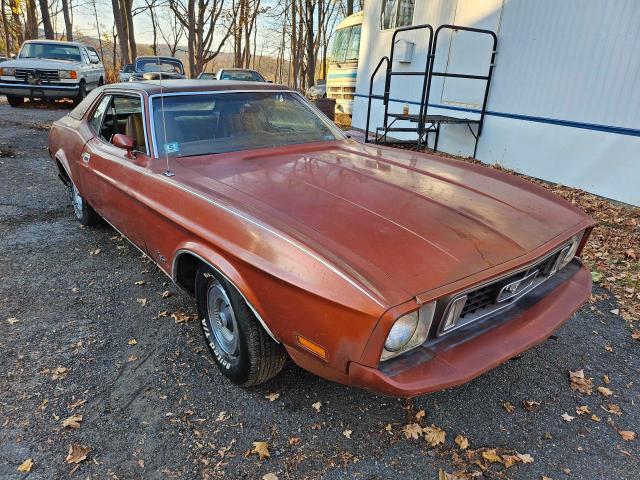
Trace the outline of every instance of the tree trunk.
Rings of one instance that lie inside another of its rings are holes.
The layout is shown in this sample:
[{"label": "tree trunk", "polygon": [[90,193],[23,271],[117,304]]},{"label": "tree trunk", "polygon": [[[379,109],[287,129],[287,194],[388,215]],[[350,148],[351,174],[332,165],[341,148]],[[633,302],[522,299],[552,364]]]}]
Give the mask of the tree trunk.
[{"label": "tree trunk", "polygon": [[26,15],[25,36],[25,40],[34,39],[38,39],[38,17],[36,7],[36,0],[26,0]]},{"label": "tree trunk", "polygon": [[[94,12],[94,17],[96,22],[96,26],[99,43],[100,55],[103,62],[104,62],[104,54],[102,38],[101,34],[99,21],[96,3],[96,0],[92,0],[92,4]],[[115,35],[114,37],[114,50],[115,48]],[[114,69],[115,67],[115,61],[114,63]]]},{"label": "tree trunk", "polygon": [[314,9],[315,5],[314,0],[306,0],[306,56],[307,60],[306,71],[306,83],[305,88],[308,88],[314,85],[315,81],[315,75],[316,59],[314,41]]},{"label": "tree trunk", "polygon": [[0,11],[2,19],[2,25],[4,34],[5,44],[5,55],[8,59],[11,51],[11,34],[9,28],[9,24],[6,13],[5,6],[5,0],[0,0]]},{"label": "tree trunk", "polygon": [[66,32],[65,36],[67,41],[73,41],[73,27],[70,13],[69,4],[69,0],[62,0],[62,6],[63,14],[65,25],[65,32]]},{"label": "tree trunk", "polygon": [[352,0],[347,0],[346,5],[346,15],[348,16],[353,14],[354,6],[354,1]]},{"label": "tree trunk", "polygon": [[132,59],[135,59],[137,56],[137,47],[135,37],[133,19],[132,6],[133,0],[124,0],[126,11],[125,10],[127,24],[127,28],[126,30],[128,35],[129,47]]},{"label": "tree trunk", "polygon": [[127,41],[128,37],[125,32],[125,24],[122,13],[120,7],[119,0],[112,0],[112,5],[115,25],[118,39],[118,43],[120,48],[120,52],[121,60],[123,64],[127,64],[131,63],[130,59],[128,46]]},{"label": "tree trunk", "polygon": [[53,27],[49,10],[48,0],[39,0],[39,4],[42,18],[43,27],[46,39],[50,39],[51,40],[55,39]]}]

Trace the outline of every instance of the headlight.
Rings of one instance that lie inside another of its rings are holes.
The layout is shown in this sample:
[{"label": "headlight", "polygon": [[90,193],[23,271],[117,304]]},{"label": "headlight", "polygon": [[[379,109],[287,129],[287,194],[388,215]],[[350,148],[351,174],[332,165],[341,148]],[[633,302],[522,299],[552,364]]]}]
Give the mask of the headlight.
[{"label": "headlight", "polygon": [[15,68],[3,67],[5,68],[0,68],[0,76],[15,76]]},{"label": "headlight", "polygon": [[62,79],[77,79],[77,72],[73,70],[60,70],[59,73],[59,77]]},{"label": "headlight", "polygon": [[552,274],[560,270],[570,263],[574,257],[578,249],[582,239],[584,232],[581,232],[572,237],[571,242],[563,248],[560,252],[552,270]]},{"label": "headlight", "polygon": [[414,348],[422,344],[427,338],[434,315],[436,302],[432,302],[422,306],[419,311],[415,311],[398,318],[394,323],[387,337],[381,357],[382,361],[389,359]]}]

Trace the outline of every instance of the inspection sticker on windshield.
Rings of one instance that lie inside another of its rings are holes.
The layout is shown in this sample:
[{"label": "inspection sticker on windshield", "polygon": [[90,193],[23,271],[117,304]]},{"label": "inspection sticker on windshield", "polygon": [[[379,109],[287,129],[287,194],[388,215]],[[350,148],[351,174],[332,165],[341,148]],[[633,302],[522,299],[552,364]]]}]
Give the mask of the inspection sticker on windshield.
[{"label": "inspection sticker on windshield", "polygon": [[173,142],[169,143],[165,143],[165,150],[167,154],[174,153],[178,153],[179,151],[179,146],[178,142]]}]

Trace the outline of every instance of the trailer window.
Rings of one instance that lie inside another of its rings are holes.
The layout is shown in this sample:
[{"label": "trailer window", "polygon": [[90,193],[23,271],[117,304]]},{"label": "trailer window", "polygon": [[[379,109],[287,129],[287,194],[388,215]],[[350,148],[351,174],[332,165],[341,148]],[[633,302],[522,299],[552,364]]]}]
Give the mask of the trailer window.
[{"label": "trailer window", "polygon": [[380,21],[380,27],[382,30],[393,29],[404,26],[411,25],[413,21],[414,6],[415,0],[383,0]]}]

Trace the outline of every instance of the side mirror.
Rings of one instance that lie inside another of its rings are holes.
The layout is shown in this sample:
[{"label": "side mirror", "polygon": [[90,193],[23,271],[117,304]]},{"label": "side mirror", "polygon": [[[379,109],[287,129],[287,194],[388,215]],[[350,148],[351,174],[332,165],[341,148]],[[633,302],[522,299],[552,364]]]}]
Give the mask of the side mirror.
[{"label": "side mirror", "polygon": [[134,157],[133,152],[135,147],[135,143],[134,139],[124,134],[115,134],[112,139],[112,144],[116,147],[126,150],[128,157]]}]

